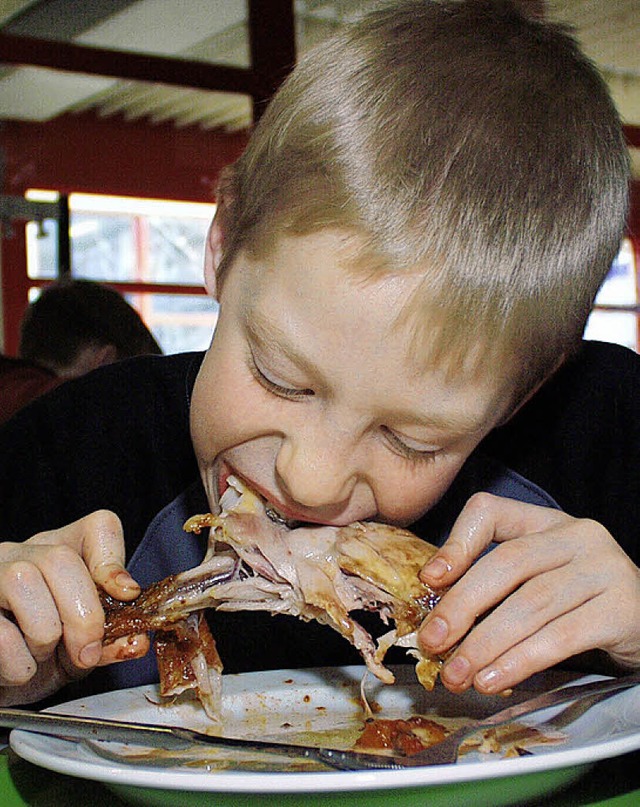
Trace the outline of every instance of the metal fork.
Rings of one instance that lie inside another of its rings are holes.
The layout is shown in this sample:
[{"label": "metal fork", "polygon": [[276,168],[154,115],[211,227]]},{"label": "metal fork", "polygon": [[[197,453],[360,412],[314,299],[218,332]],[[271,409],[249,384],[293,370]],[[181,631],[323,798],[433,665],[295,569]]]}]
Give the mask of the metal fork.
[{"label": "metal fork", "polygon": [[[503,710],[485,719],[473,721],[451,734],[444,740],[416,754],[408,756],[391,756],[387,755],[239,738],[231,738],[206,734],[182,727],[158,724],[149,724],[62,714],[54,712],[36,712],[10,708],[0,709],[0,725],[65,738],[83,741],[114,741],[170,749],[183,750],[197,744],[255,752],[264,752],[317,761],[339,770],[398,769],[454,763],[457,759],[459,747],[462,741],[478,731],[508,723],[516,719],[556,705],[578,701],[586,702],[596,696],[628,688],[640,684],[640,672],[624,677],[602,680],[580,685],[570,685],[558,688]],[[109,754],[120,762],[127,763],[127,755]]]},{"label": "metal fork", "polygon": [[[330,751],[324,750],[325,761],[343,770],[351,770],[379,768],[390,769],[404,769],[414,767],[449,764],[456,763],[461,743],[470,736],[480,731],[510,723],[516,719],[533,714],[556,705],[592,699],[591,706],[597,696],[629,688],[640,684],[640,672],[618,678],[601,680],[579,685],[568,685],[554,689],[503,710],[487,718],[473,721],[448,735],[445,739],[415,754],[408,756],[396,756],[384,758],[380,755],[360,755],[359,760],[343,757],[332,760]],[[348,766],[352,760],[354,766]]]}]

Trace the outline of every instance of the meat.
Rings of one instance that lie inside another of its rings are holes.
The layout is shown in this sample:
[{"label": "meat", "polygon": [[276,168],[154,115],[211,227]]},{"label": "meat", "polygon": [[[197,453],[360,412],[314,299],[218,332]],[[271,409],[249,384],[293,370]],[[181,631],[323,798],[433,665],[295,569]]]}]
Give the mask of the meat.
[{"label": "meat", "polygon": [[[259,610],[290,615],[330,625],[358,649],[368,669],[385,683],[394,683],[393,673],[382,663],[390,646],[399,645],[417,659],[416,670],[419,680],[428,690],[434,686],[442,659],[423,656],[417,644],[416,629],[438,600],[438,595],[419,580],[418,572],[437,550],[406,530],[372,522],[357,522],[345,527],[313,525],[290,529],[281,518],[270,516],[263,500],[232,476],[230,486],[221,500],[222,515],[196,515],[186,522],[185,530],[197,533],[206,528],[210,529],[207,553],[201,565],[156,583],[144,591],[132,603],[121,603],[104,595],[106,644],[120,637],[148,631],[156,631],[155,647],[160,671],[161,694],[170,695],[191,689],[196,692],[208,714],[214,718],[218,715],[222,665],[201,612],[208,607],[223,611]],[[390,629],[376,641],[351,615],[360,610],[375,612]]]},{"label": "meat", "polygon": [[382,750],[405,756],[418,753],[428,747],[444,740],[447,735],[447,730],[442,724],[424,716],[414,715],[407,719],[390,719],[370,718],[365,722],[363,730],[354,746],[354,750],[378,752]]}]

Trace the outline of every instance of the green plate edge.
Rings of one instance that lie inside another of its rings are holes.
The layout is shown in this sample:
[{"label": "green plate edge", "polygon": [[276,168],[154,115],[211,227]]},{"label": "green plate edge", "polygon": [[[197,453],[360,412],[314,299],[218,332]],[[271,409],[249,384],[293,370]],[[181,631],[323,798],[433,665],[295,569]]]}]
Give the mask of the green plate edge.
[{"label": "green plate edge", "polygon": [[386,789],[325,793],[273,793],[259,794],[253,793],[185,792],[109,784],[109,788],[130,803],[155,807],[175,807],[178,792],[180,807],[252,807],[265,807],[273,805],[280,807],[380,807],[448,807],[466,805],[477,807],[498,807],[515,804],[542,794],[548,795],[562,787],[567,786],[585,773],[590,766],[586,765],[506,778],[477,780],[454,784],[412,788]]}]

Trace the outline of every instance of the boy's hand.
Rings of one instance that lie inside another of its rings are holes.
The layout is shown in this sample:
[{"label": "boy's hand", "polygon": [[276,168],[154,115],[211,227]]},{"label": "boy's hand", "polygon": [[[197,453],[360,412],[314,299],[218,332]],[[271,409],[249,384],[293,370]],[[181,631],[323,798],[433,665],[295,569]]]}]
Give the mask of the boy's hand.
[{"label": "boy's hand", "polygon": [[[460,514],[446,543],[421,573],[422,579],[433,588],[452,586],[422,625],[418,638],[427,651],[441,653],[460,642],[441,672],[442,682],[452,691],[461,692],[473,685],[479,692],[496,693],[511,687],[532,675],[583,651],[600,648],[623,666],[640,666],[640,571],[601,524],[587,519],[575,519],[559,511],[482,493],[473,496]],[[473,563],[493,540],[499,545]]]},{"label": "boy's hand", "polygon": [[40,533],[22,543],[0,543],[0,705],[31,702],[43,698],[73,679],[81,677],[97,665],[144,655],[148,648],[148,639],[127,640],[102,648],[104,617],[96,586],[100,586],[117,599],[130,600],[139,594],[140,588],[124,569],[124,544],[120,520],[110,511],[98,511],[58,530]]}]

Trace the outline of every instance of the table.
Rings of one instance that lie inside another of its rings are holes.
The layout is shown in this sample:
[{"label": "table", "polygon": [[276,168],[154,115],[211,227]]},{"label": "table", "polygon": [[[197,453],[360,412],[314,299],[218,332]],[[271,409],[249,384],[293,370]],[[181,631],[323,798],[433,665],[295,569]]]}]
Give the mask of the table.
[{"label": "table", "polygon": [[[128,804],[107,787],[99,783],[54,773],[35,766],[21,759],[6,747],[0,754],[0,806],[5,807],[69,807],[76,805],[95,807],[124,807]],[[640,807],[640,750],[629,754],[600,762],[565,790],[545,799],[545,807]],[[279,798],[274,796],[273,801],[274,807],[278,806]],[[215,797],[210,797],[211,807],[215,807]],[[179,794],[176,794],[176,804],[179,804]]]}]

